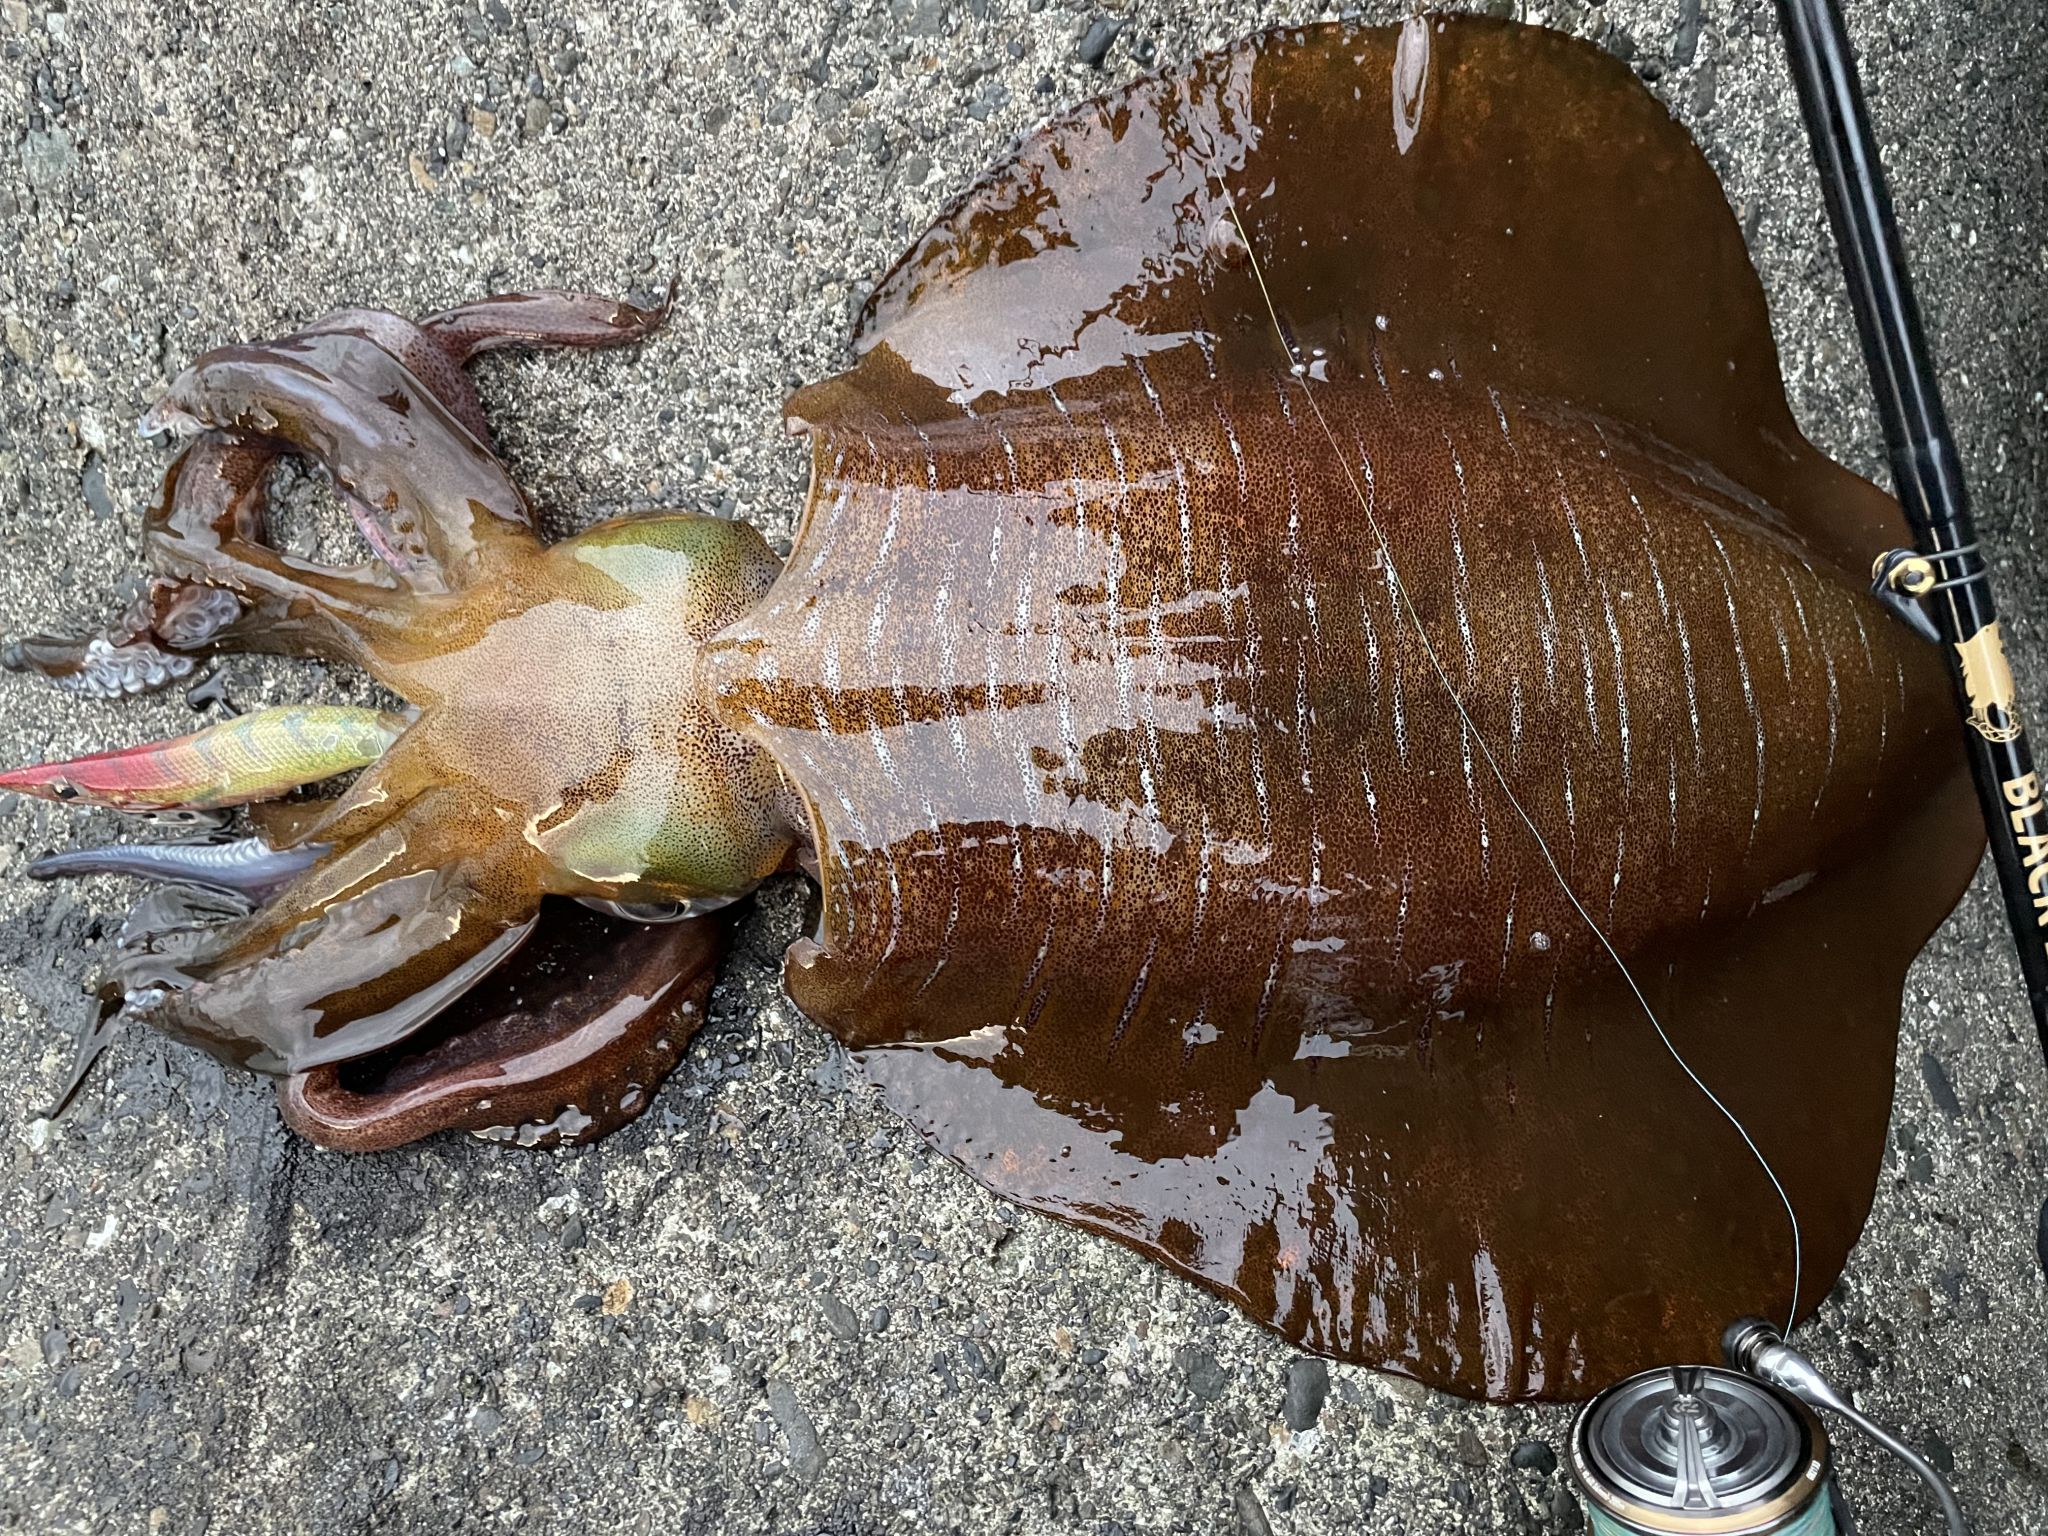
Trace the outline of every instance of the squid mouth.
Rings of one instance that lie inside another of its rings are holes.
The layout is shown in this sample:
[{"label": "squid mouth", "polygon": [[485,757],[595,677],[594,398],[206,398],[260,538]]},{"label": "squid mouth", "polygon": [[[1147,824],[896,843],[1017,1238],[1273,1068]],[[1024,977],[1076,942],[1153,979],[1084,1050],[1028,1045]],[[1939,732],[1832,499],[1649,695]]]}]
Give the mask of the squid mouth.
[{"label": "squid mouth", "polygon": [[519,948],[468,991],[403,1039],[374,1052],[292,1073],[279,1084],[280,1109],[290,1127],[318,1144],[350,1151],[382,1151],[449,1128],[527,1147],[572,1143],[605,1135],[643,1113],[703,1022],[727,923],[723,917],[671,923],[639,923],[558,898],[548,898]]}]

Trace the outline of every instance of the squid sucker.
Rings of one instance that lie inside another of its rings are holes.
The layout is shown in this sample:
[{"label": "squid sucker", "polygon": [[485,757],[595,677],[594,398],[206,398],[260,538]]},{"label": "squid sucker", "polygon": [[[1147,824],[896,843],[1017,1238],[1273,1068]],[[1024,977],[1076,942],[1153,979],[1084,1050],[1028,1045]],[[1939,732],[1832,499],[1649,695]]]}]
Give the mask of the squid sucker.
[{"label": "squid sucker", "polygon": [[[1871,557],[1908,539],[1895,502],[1808,445],[1790,417],[1760,286],[1716,177],[1684,131],[1618,61],[1559,33],[1435,17],[1269,32],[1147,78],[1047,123],[943,214],[873,294],[846,370],[787,403],[813,476],[786,562],[748,525],[680,510],[611,521],[548,547],[498,458],[462,365],[485,348],[635,342],[663,312],[559,292],[497,296],[415,322],[368,309],[198,359],[144,423],[186,439],[147,521],[148,593],[105,633],[19,645],[14,661],[101,696],[180,676],[210,652],[261,651],[355,663],[412,706],[402,714],[288,708],[156,747],[0,775],[0,787],[130,807],[249,803],[250,844],[60,862],[206,885],[248,911],[130,929],[110,966],[106,1006],[278,1078],[284,1118],[316,1142],[372,1150],[457,1126],[528,1144],[588,1140],[644,1110],[700,1021],[735,901],[787,868],[817,879],[817,924],[785,957],[786,992],[919,1132],[997,1194],[1122,1241],[1221,1294],[1298,1345],[1485,1399],[1574,1398],[1648,1365],[1706,1356],[1736,1315],[1809,1313],[1834,1283],[1869,1211],[1885,1141],[1904,971],[1975,872],[1982,838],[1940,655],[1868,595]],[[266,477],[285,453],[322,466],[379,559],[347,570],[283,556],[265,541]],[[360,767],[329,799],[283,794]]]}]

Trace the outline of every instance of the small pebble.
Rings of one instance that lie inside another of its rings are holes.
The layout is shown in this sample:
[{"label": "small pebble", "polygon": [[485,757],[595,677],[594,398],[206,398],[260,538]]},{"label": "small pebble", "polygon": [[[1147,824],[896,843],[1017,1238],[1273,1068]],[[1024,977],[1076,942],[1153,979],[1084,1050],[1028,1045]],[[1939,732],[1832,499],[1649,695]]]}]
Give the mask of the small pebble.
[{"label": "small pebble", "polygon": [[1931,1099],[1949,1119],[1957,1119],[1962,1116],[1963,1110],[1952,1081],[1943,1063],[1930,1052],[1923,1051],[1920,1060],[1921,1073]]},{"label": "small pebble", "polygon": [[1566,1484],[1564,1479],[1552,1484],[1547,1505],[1550,1527],[1564,1536],[1577,1536],[1586,1529],[1584,1512]]},{"label": "small pebble", "polygon": [[1004,1363],[1001,1356],[992,1346],[985,1345],[976,1339],[970,1337],[962,1340],[962,1354],[969,1368],[975,1375],[990,1381],[1000,1380]]},{"label": "small pebble", "polygon": [[848,1305],[836,1295],[826,1293],[819,1298],[819,1308],[828,1329],[838,1338],[848,1341],[858,1338],[861,1330],[859,1320]]},{"label": "small pebble", "polygon": [[1282,1415],[1289,1429],[1297,1433],[1304,1432],[1315,1426],[1328,1395],[1329,1377],[1326,1364],[1320,1359],[1304,1358],[1291,1363],[1286,1370]]},{"label": "small pebble", "polygon": [[998,83],[992,82],[982,95],[969,105],[966,110],[967,116],[976,121],[985,121],[1008,102],[1009,96],[1007,88]]},{"label": "small pebble", "polygon": [[1191,1392],[1201,1401],[1215,1401],[1229,1385],[1229,1376],[1211,1352],[1189,1345],[1178,1352],[1176,1358]]},{"label": "small pebble", "polygon": [[1929,1430],[1925,1435],[1923,1450],[1925,1456],[1945,1478],[1953,1478],[1955,1470],[1955,1459],[1953,1450],[1939,1433]]},{"label": "small pebble", "polygon": [[1681,0],[1678,19],[1674,30],[1671,47],[1671,58],[1679,67],[1690,66],[1694,61],[1704,24],[1703,0]]},{"label": "small pebble", "polygon": [[816,1480],[825,1463],[825,1455],[813,1422],[798,1400],[792,1387],[784,1380],[777,1378],[768,1383],[766,1391],[769,1408],[780,1428],[788,1445],[790,1468],[800,1483],[808,1484]]},{"label": "small pebble", "polygon": [[1102,69],[1109,48],[1123,28],[1123,20],[1099,15],[1090,22],[1079,43],[1077,55],[1081,62],[1093,68]]},{"label": "small pebble", "polygon": [[1558,1466],[1555,1451],[1545,1442],[1538,1440],[1524,1440],[1516,1445],[1510,1453],[1510,1461],[1515,1468],[1547,1475],[1553,1473]]},{"label": "small pebble", "polygon": [[23,169],[32,188],[47,188],[60,180],[76,166],[78,159],[77,151],[69,134],[61,129],[31,131],[22,139],[19,151]]},{"label": "small pebble", "polygon": [[103,461],[97,453],[89,453],[80,474],[81,493],[96,519],[103,521],[112,520],[116,514],[116,508],[106,486]]}]

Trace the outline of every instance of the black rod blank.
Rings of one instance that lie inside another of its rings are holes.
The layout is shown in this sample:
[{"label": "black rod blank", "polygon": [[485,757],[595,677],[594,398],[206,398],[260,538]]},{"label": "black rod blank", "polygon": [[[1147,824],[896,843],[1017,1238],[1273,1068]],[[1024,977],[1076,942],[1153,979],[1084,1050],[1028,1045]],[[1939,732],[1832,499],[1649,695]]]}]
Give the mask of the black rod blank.
[{"label": "black rod blank", "polygon": [[[1978,548],[1965,485],[1900,241],[1886,180],[1837,0],[1777,0],[1782,30],[1887,442],[1897,495],[1915,535],[1918,550],[1941,580],[1930,601],[1963,713],[1972,769],[2038,1035],[2048,1054],[2048,811],[2017,708],[1985,562]],[[2043,881],[2038,896],[2029,876]]]}]

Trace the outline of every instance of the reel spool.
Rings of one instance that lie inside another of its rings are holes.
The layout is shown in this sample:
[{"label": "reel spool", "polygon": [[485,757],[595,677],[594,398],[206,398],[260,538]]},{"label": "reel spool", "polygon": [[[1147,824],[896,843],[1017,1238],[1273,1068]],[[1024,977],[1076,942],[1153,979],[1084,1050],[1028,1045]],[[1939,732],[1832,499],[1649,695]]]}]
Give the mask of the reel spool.
[{"label": "reel spool", "polygon": [[1856,1526],[1835,1485],[1831,1444],[1815,1409],[1837,1413],[1907,1466],[1932,1492],[1949,1536],[1970,1536],[1963,1510],[1945,1480],[1918,1452],[1857,1409],[1766,1321],[1745,1317],[1727,1328],[1722,1347],[1731,1368],[1679,1366],[1647,1371],[1620,1382],[1589,1402],[1573,1424],[1569,1448],[1570,1467],[1586,1499],[1595,1536],[1856,1536]]},{"label": "reel spool", "polygon": [[1616,1384],[1590,1402],[1574,1424],[1568,1453],[1572,1472],[1585,1495],[1595,1536],[1840,1536],[1831,1492],[1832,1456],[1828,1435],[1814,1412],[1789,1394],[1736,1371],[1692,1365],[1647,1371]]}]

